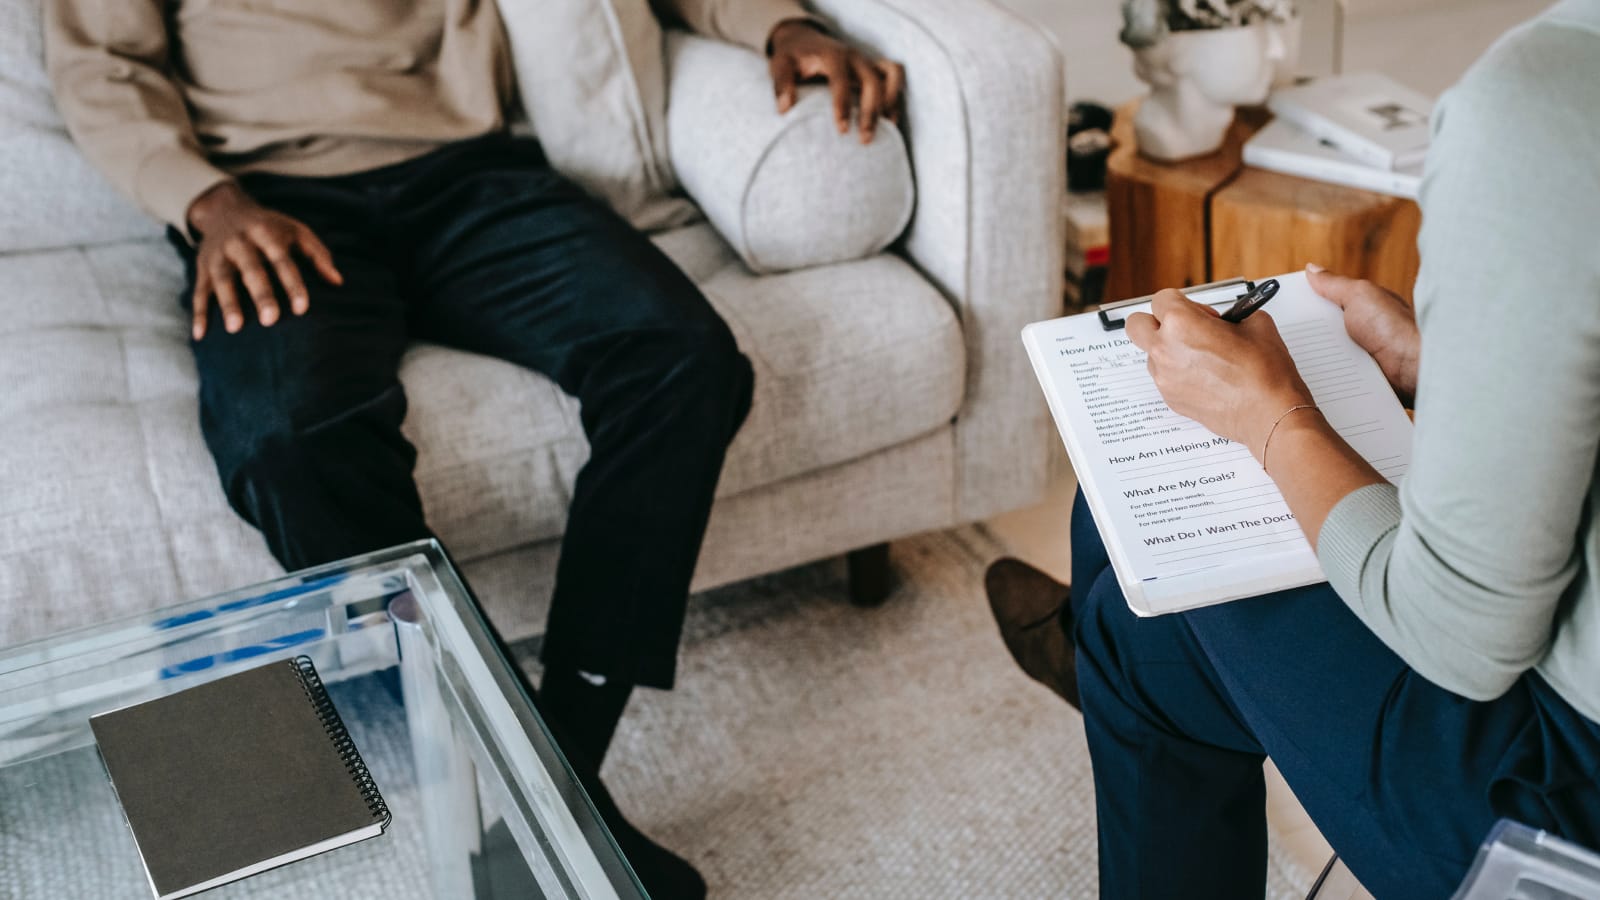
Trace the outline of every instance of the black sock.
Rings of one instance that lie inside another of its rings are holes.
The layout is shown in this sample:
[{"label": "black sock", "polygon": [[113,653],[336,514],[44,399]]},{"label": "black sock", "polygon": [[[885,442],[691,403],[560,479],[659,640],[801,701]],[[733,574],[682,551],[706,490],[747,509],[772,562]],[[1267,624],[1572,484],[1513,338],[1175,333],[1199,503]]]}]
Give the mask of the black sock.
[{"label": "black sock", "polygon": [[598,686],[576,670],[546,669],[538,693],[538,708],[603,821],[649,894],[654,900],[702,900],[706,894],[706,884],[693,865],[655,842],[628,822],[599,778],[599,767],[633,688],[631,684],[609,681]]},{"label": "black sock", "polygon": [[652,900],[703,900],[708,892],[704,879],[691,863],[657,843],[631,824],[623,815],[596,772],[578,772],[578,778],[593,803],[600,818],[605,824]]},{"label": "black sock", "polygon": [[632,685],[618,680],[609,680],[597,685],[575,669],[546,668],[539,689],[540,709],[545,718],[559,724],[571,746],[562,746],[563,751],[576,767],[580,762],[592,766],[598,771],[632,691]]}]

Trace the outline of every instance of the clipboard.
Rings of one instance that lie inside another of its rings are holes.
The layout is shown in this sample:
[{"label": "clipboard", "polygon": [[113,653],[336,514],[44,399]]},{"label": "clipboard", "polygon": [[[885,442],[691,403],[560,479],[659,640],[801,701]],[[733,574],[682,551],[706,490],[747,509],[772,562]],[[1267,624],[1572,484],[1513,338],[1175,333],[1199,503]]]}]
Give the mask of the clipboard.
[{"label": "clipboard", "polygon": [[[1201,301],[1214,305],[1233,302],[1256,287],[1255,282],[1242,278],[1233,278],[1185,288],[1180,291],[1191,298],[1195,295],[1239,287],[1243,287],[1243,291],[1232,296],[1214,301]],[[1114,319],[1108,315],[1108,311],[1149,303],[1155,295],[1148,295],[1140,297],[1101,305],[1098,309],[1098,318],[1104,331],[1116,331],[1125,329],[1126,317]]]},{"label": "clipboard", "polygon": [[[1159,615],[1323,581],[1319,560],[1274,483],[1244,446],[1216,435],[1168,408],[1149,374],[1144,353],[1125,336],[1125,317],[1151,302],[1148,296],[1030,325],[1023,330],[1022,339],[1129,607],[1140,616]],[[1280,287],[1270,310],[1286,346],[1328,422],[1386,479],[1397,480],[1409,469],[1411,424],[1376,362],[1347,336],[1341,310],[1312,290],[1303,271],[1274,276]],[[1242,278],[1189,287],[1183,293],[1200,305],[1229,305],[1259,284]]]}]

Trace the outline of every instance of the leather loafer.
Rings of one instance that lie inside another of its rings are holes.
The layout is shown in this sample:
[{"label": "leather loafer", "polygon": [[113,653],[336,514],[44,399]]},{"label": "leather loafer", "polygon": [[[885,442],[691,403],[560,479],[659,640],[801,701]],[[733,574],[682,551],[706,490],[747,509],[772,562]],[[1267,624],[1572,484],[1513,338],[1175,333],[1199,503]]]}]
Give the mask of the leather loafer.
[{"label": "leather loafer", "polygon": [[996,561],[987,569],[985,587],[989,603],[1004,643],[1014,659],[1026,674],[1055,692],[1075,708],[1080,708],[1075,663],[1075,649],[1068,630],[1071,620],[1069,602],[1070,588],[1038,569],[1019,560],[1007,557]]}]

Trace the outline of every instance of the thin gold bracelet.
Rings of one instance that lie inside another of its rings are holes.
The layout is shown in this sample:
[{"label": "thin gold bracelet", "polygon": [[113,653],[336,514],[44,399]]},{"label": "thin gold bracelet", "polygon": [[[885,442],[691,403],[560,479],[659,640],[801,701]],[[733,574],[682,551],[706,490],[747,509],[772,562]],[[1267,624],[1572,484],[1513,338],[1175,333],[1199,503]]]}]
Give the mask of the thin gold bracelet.
[{"label": "thin gold bracelet", "polygon": [[1293,406],[1280,415],[1273,423],[1264,442],[1261,460],[1261,465],[1264,471],[1267,469],[1267,454],[1270,447],[1270,443],[1281,422],[1294,412],[1309,409],[1314,410],[1318,408],[1313,404],[1301,404]]}]

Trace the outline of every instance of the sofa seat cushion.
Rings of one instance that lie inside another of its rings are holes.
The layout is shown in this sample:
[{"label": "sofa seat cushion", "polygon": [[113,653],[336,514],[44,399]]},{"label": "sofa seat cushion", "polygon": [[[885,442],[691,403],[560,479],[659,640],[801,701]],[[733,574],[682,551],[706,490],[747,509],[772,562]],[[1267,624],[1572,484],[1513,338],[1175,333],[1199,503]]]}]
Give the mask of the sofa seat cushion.
[{"label": "sofa seat cushion", "polygon": [[759,278],[735,263],[698,282],[710,301],[729,324],[757,373],[752,412],[731,449],[720,486],[722,494],[731,494],[850,460],[951,424],[963,403],[967,371],[962,330],[949,302],[900,256],[881,255],[856,261]]},{"label": "sofa seat cushion", "polygon": [[[756,277],[744,269],[708,224],[700,224],[659,235],[655,241],[697,282],[730,327],[757,372],[753,409],[730,452],[717,493],[727,496],[849,460],[920,436],[951,422],[962,402],[966,374],[961,330],[949,303],[900,257],[887,256],[777,276]],[[469,559],[561,534],[574,480],[589,453],[578,416],[579,404],[543,377],[505,362],[420,343],[408,352],[401,372],[411,406],[405,430],[419,451],[417,478],[431,524],[459,556]]]},{"label": "sofa seat cushion", "polygon": [[[181,266],[161,241],[145,241],[0,256],[0,411],[8,436],[0,446],[0,596],[18,615],[0,618],[0,646],[83,621],[84,610],[56,609],[51,599],[87,592],[99,597],[97,616],[148,608],[152,594],[172,600],[268,577],[275,571],[257,535],[228,509],[199,431],[194,368],[179,305]],[[747,273],[706,224],[661,235],[658,241],[701,285],[732,328],[758,373],[755,407],[730,454],[719,492],[728,495],[851,459],[919,436],[949,423],[963,400],[965,369],[961,332],[949,303],[903,260],[888,256],[762,279]],[[419,450],[417,476],[432,525],[459,556],[468,560],[560,534],[573,482],[587,455],[575,404],[544,377],[495,360],[425,344],[411,348],[400,372],[412,404],[405,430]],[[118,590],[123,578],[138,589]]]}]

